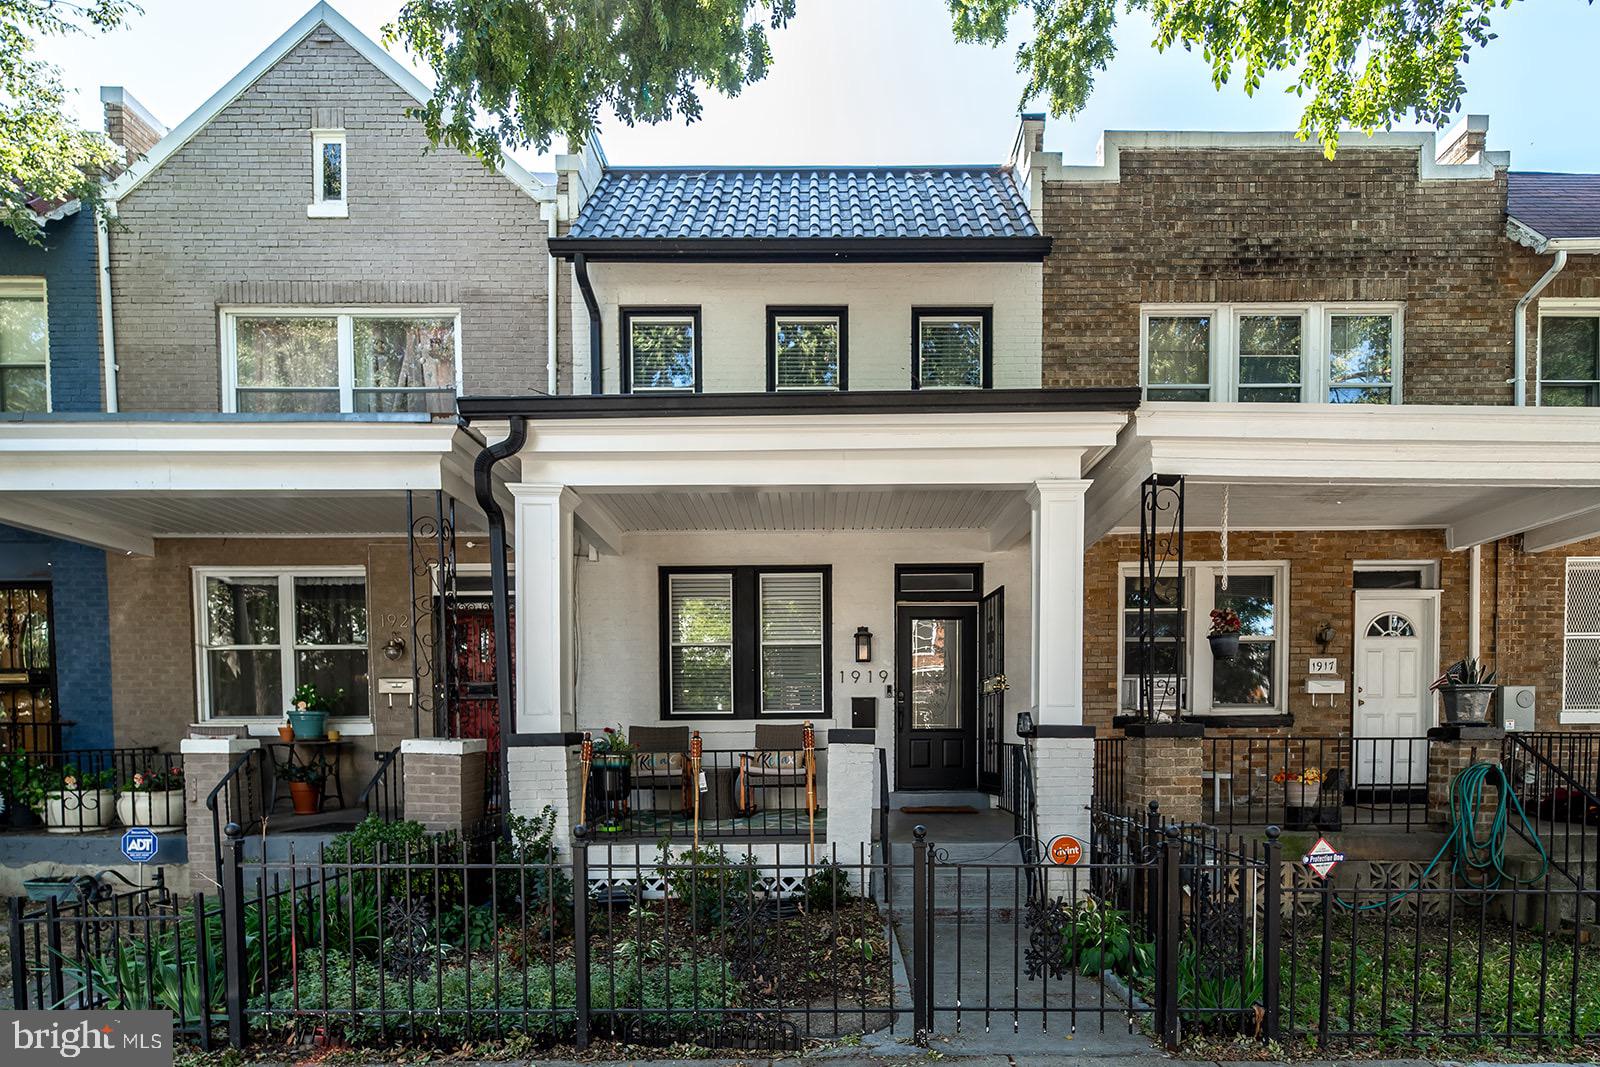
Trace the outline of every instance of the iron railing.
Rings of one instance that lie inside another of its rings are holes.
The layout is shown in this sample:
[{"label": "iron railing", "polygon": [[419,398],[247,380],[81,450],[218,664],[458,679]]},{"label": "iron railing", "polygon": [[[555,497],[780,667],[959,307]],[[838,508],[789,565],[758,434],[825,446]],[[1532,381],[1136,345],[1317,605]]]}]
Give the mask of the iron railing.
[{"label": "iron railing", "polygon": [[1095,739],[1094,756],[1094,771],[1092,804],[1098,809],[1115,809],[1139,799],[1125,797],[1126,777],[1126,737],[1108,737]]},{"label": "iron railing", "polygon": [[1290,829],[1339,829],[1346,824],[1414,826],[1425,825],[1429,740],[1417,737],[1297,737],[1248,736],[1203,738],[1202,809],[1206,820],[1227,827],[1281,825]]},{"label": "iron railing", "polygon": [[181,767],[181,757],[160,752],[155,746],[64,749],[33,753],[17,751],[0,754],[0,832],[47,829],[85,834],[109,829],[115,820],[116,793],[131,790],[143,777]]},{"label": "iron railing", "polygon": [[387,822],[404,818],[404,784],[401,748],[397,746],[391,750],[374,754],[377,764],[373,775],[358,794],[356,805],[370,816],[375,815]]},{"label": "iron railing", "polygon": [[668,753],[634,754],[622,766],[603,766],[598,757],[590,769],[585,798],[586,821],[596,839],[638,837],[650,840],[693,838],[697,834],[703,838],[826,837],[825,814],[820,807],[826,749],[815,750],[818,780],[814,792],[808,792],[804,750],[704,750],[701,756],[699,783],[694,780],[687,755]]}]

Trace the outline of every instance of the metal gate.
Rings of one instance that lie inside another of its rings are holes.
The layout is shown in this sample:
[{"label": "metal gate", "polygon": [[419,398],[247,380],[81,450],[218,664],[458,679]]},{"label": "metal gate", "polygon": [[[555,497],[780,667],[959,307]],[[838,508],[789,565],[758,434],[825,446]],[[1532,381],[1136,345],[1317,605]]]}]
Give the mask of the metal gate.
[{"label": "metal gate", "polygon": [[58,713],[51,587],[49,582],[25,582],[0,585],[0,732],[0,750],[40,753],[60,750],[60,722]]}]

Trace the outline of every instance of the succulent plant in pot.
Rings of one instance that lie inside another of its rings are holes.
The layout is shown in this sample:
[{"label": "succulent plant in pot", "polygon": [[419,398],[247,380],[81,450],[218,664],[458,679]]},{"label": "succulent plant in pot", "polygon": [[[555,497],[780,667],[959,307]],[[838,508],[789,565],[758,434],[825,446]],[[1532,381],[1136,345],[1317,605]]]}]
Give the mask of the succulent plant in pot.
[{"label": "succulent plant in pot", "polygon": [[1494,695],[1498,687],[1495,683],[1497,674],[1484,663],[1474,658],[1467,658],[1450,666],[1430,687],[1440,693],[1445,724],[1486,725]]}]

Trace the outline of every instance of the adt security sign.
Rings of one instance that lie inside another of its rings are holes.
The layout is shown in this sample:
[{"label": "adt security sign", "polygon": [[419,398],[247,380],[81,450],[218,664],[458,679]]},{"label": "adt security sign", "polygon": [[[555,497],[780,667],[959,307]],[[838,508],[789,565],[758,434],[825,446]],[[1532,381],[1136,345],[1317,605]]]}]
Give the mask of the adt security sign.
[{"label": "adt security sign", "polygon": [[148,828],[134,827],[127,830],[121,838],[121,851],[129,861],[142,864],[150,862],[157,854],[159,846],[158,836]]}]

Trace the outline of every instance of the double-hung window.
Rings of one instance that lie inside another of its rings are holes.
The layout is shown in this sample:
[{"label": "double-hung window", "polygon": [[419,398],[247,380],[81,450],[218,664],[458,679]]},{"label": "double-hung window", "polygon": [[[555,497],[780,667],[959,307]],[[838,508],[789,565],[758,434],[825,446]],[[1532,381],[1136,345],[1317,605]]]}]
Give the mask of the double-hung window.
[{"label": "double-hung window", "polygon": [[268,568],[200,568],[195,571],[198,650],[199,704],[203,719],[280,719],[300,685],[313,685],[334,715],[366,717],[369,713],[368,666],[368,621],[365,574],[361,568],[311,568],[291,570]]},{"label": "double-hung window", "polygon": [[661,572],[662,708],[663,717],[815,717],[829,714],[827,635],[829,631],[829,570],[825,567],[731,567],[727,568],[663,568]]},{"label": "double-hung window", "polygon": [[767,312],[767,391],[827,391],[847,389],[848,313],[845,307],[768,307]]},{"label": "double-hung window", "polygon": [[44,278],[0,278],[0,412],[46,412],[50,406],[48,375],[49,354],[47,304]]},{"label": "double-hung window", "polygon": [[240,309],[224,313],[224,410],[253,413],[402,412],[451,413],[459,386],[459,315],[453,310],[384,310]]},{"label": "double-hung window", "polygon": [[699,307],[665,308],[622,308],[620,313],[621,379],[624,392],[701,392],[701,316]]},{"label": "double-hung window", "polygon": [[917,389],[975,389],[992,387],[992,310],[988,308],[955,308],[923,307],[913,309],[912,336],[912,388]]},{"label": "double-hung window", "polygon": [[[1197,563],[1185,566],[1183,608],[1178,610],[1178,576],[1166,575],[1155,581],[1150,603],[1152,673],[1155,678],[1158,710],[1175,711],[1178,698],[1176,679],[1181,635],[1185,684],[1184,711],[1198,715],[1282,712],[1288,707],[1283,682],[1287,669],[1285,616],[1288,596],[1288,567],[1282,563],[1258,563],[1230,564],[1224,589],[1222,567],[1216,563]],[[1137,709],[1143,649],[1140,640],[1142,590],[1136,564],[1125,564],[1121,570],[1120,636],[1121,702],[1125,710]],[[1233,610],[1241,619],[1240,650],[1234,660],[1216,660],[1206,640],[1212,609]]]},{"label": "double-hung window", "polygon": [[1544,406],[1600,406],[1600,309],[1575,307],[1570,310],[1554,311],[1542,308],[1539,327],[1539,364],[1538,403]]},{"label": "double-hung window", "polygon": [[1399,403],[1399,368],[1402,307],[1398,304],[1309,304],[1253,305],[1149,305],[1141,314],[1141,375],[1147,401],[1299,402],[1385,404]]}]

